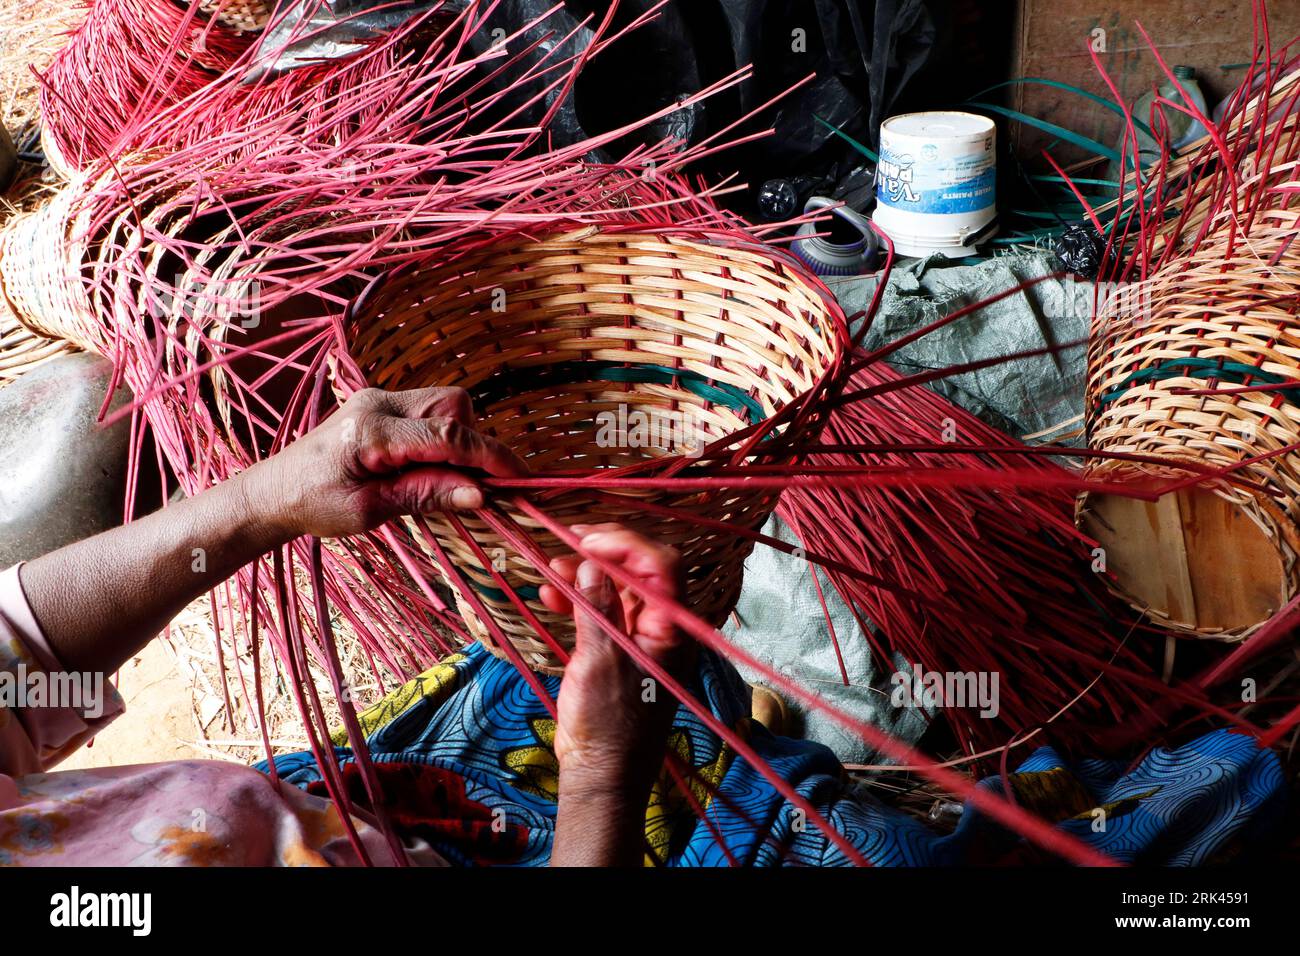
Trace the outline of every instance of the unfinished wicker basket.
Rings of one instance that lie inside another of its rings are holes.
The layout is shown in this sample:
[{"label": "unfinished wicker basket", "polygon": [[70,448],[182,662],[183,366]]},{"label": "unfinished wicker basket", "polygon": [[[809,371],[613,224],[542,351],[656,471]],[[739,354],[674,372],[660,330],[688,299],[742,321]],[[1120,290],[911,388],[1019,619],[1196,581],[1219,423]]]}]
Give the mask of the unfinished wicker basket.
[{"label": "unfinished wicker basket", "polygon": [[85,174],[77,174],[76,181],[65,185],[40,207],[10,219],[0,231],[0,296],[13,316],[32,333],[43,338],[68,342],[80,348],[103,354],[102,339],[95,333],[99,325],[90,309],[85,289],[81,280],[81,268],[87,253],[84,225],[78,222],[79,185]]},{"label": "unfinished wicker basket", "polygon": [[[78,351],[71,343],[39,333],[24,323],[16,307],[6,300],[4,293],[4,257],[7,241],[16,220],[32,215],[50,202],[49,194],[37,179],[30,179],[18,186],[16,195],[11,197],[18,210],[12,216],[4,217],[0,229],[0,385],[14,381],[33,368],[57,356]],[[11,270],[23,264],[24,251],[9,263]],[[52,265],[43,257],[33,264],[37,269],[48,269]]]},{"label": "unfinished wicker basket", "polygon": [[8,222],[0,233],[0,294],[18,321],[38,335],[65,342],[106,357],[114,355],[120,330],[114,323],[120,308],[114,302],[93,302],[89,290],[96,271],[126,261],[137,268],[124,271],[115,292],[139,298],[152,292],[154,299],[153,313],[158,313],[157,290],[148,288],[138,277],[157,274],[159,260],[165,258],[169,247],[155,238],[162,235],[178,236],[193,217],[193,208],[180,202],[169,204],[156,195],[143,192],[132,203],[119,206],[96,228],[92,229],[93,202],[97,189],[114,178],[114,170],[77,172],[45,204]]},{"label": "unfinished wicker basket", "polygon": [[[170,189],[141,189],[129,203],[119,204],[92,231],[93,198],[100,185],[89,172],[79,172],[44,205],[7,223],[0,233],[0,300],[16,321],[0,342],[13,353],[0,356],[0,381],[12,363],[16,375],[27,364],[77,347],[112,359],[152,338],[162,342],[161,366],[169,376],[184,376],[197,365],[214,360],[223,348],[232,323],[242,322],[247,291],[257,288],[256,277],[264,263],[256,256],[243,256],[233,241],[240,233],[230,218]],[[230,395],[231,379],[224,365],[216,364],[205,373],[212,408],[232,445],[247,439],[250,432]],[[270,311],[262,333],[267,335],[287,313]],[[183,429],[192,418],[179,410],[171,424]],[[184,263],[175,253],[182,245],[195,251]],[[170,391],[160,401],[178,401]],[[112,171],[99,175],[111,180]]]},{"label": "unfinished wicker basket", "polygon": [[[1102,297],[1091,335],[1086,413],[1090,448],[1113,452],[1138,453],[1169,460],[1169,469],[1094,459],[1088,469],[1089,478],[1147,483],[1191,477],[1179,463],[1218,467],[1240,465],[1227,481],[1187,483],[1152,502],[1116,494],[1090,494],[1078,499],[1077,521],[1103,546],[1116,591],[1174,633],[1233,641],[1248,636],[1300,591],[1300,454],[1300,389],[1275,388],[1300,379],[1300,335],[1295,316],[1300,294],[1300,243],[1296,243],[1296,213],[1290,200],[1296,177],[1299,117],[1293,103],[1300,72],[1294,71],[1271,82],[1242,106],[1246,122],[1224,122],[1219,135],[1232,147],[1261,141],[1259,125],[1280,136],[1281,148],[1269,151],[1262,169],[1255,148],[1245,148],[1235,171],[1234,202],[1216,207],[1214,190],[1187,191],[1186,175],[1191,166],[1220,163],[1216,144],[1210,141],[1172,162],[1165,178],[1182,213],[1155,223],[1147,262],[1162,263],[1142,282]],[[1254,211],[1236,217],[1233,207]]]},{"label": "unfinished wicker basket", "polygon": [[[1167,471],[1113,461],[1092,464],[1088,477],[1109,481],[1189,477],[1177,464],[1232,465],[1300,443],[1300,390],[1241,391],[1239,387],[1300,379],[1300,334],[1293,311],[1300,291],[1300,255],[1286,251],[1294,236],[1294,211],[1279,214],[1254,226],[1249,244],[1230,255],[1225,237],[1204,243],[1192,255],[1178,257],[1139,286],[1123,306],[1098,317],[1090,354],[1087,398],[1089,445],[1095,449],[1151,455],[1170,460]],[[1241,467],[1233,476],[1263,487],[1259,492],[1222,481],[1191,485],[1152,502],[1111,494],[1083,496],[1079,504],[1080,526],[1100,542],[1124,597],[1176,632],[1223,640],[1242,639],[1300,590],[1300,454],[1288,451]],[[1225,394],[1204,394],[1207,388],[1230,390]]]},{"label": "unfinished wicker basket", "polygon": [[[389,389],[458,385],[473,394],[483,429],[513,448],[535,470],[604,469],[692,453],[691,434],[682,443],[633,441],[638,423],[650,434],[682,436],[697,429],[705,444],[805,399],[816,384],[838,371],[846,334],[843,315],[819,283],[785,255],[750,242],[725,245],[699,237],[587,228],[537,239],[513,235],[445,264],[390,277],[358,302],[349,318],[350,355],[368,384]],[[719,625],[735,605],[751,541],[645,511],[643,500],[757,529],[776,502],[774,491],[619,494],[614,501],[569,491],[547,499],[547,511],[565,523],[617,521],[682,550],[690,604],[702,617]],[[500,654],[466,597],[469,587],[531,667],[554,674],[561,664],[445,518],[433,516],[429,524],[458,574],[447,581],[473,634]],[[515,553],[482,521],[467,517],[465,524],[486,555],[562,646],[572,646],[572,621],[547,611],[536,597],[542,578],[531,559]],[[530,518],[505,506],[548,555],[568,550]],[[769,462],[789,462],[794,435],[788,429],[763,444]]]}]

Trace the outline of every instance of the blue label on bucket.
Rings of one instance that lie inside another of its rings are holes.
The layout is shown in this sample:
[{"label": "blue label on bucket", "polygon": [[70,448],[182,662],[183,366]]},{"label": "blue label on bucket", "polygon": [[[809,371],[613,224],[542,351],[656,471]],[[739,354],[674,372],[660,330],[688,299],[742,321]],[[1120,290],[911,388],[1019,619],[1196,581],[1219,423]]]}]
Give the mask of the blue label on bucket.
[{"label": "blue label on bucket", "polygon": [[922,156],[888,150],[882,145],[876,179],[876,195],[879,203],[904,211],[931,214],[960,214],[978,211],[994,205],[996,176],[992,150],[941,157],[936,146],[926,145],[921,149]]}]

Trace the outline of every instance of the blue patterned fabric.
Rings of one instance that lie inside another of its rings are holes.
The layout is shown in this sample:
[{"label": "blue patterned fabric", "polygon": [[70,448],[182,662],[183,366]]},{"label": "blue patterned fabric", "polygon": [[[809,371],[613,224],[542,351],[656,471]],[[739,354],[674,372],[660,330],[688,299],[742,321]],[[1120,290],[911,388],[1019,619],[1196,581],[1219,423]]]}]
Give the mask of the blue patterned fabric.
[{"label": "blue patterned fabric", "polygon": [[[555,724],[514,667],[474,645],[449,659],[360,715],[374,761],[416,775],[404,792],[429,805],[402,808],[402,818],[450,860],[464,864],[545,865],[549,859],[555,824],[557,769],[552,748]],[[1284,809],[1284,780],[1278,759],[1244,735],[1217,730],[1174,750],[1154,749],[1130,771],[1117,761],[1085,760],[1071,763],[1047,746],[1035,752],[1004,782],[990,777],[979,785],[1000,792],[1008,786],[1021,804],[1122,863],[1194,865],[1231,858],[1267,833]],[[708,816],[706,825],[666,774],[654,788],[646,819],[647,864],[677,866],[756,865],[843,865],[849,862],[819,829],[688,711],[679,707],[667,748],[693,771],[692,797]],[[704,652],[691,690],[720,720],[742,733],[757,752],[875,866],[1037,862],[1042,858],[1023,841],[969,809],[951,834],[939,834],[914,816],[877,802],[846,777],[830,750],[817,743],[774,736],[749,719],[749,690],[729,663]],[[308,753],[277,757],[279,775],[297,786],[319,789],[320,771]],[[463,817],[505,820],[496,846],[493,827],[457,828]],[[550,695],[559,693],[559,677],[543,677]],[[335,752],[346,770],[352,752],[340,746]]]}]

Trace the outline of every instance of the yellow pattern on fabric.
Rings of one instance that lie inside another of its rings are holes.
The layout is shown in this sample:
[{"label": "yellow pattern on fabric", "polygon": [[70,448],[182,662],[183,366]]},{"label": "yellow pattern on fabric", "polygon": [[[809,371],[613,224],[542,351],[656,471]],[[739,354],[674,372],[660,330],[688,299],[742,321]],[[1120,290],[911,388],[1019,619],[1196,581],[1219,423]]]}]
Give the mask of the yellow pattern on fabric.
[{"label": "yellow pattern on fabric", "polygon": [[1159,787],[1116,801],[1097,805],[1095,798],[1074,774],[1061,766],[1050,770],[1020,772],[1009,775],[1009,780],[1018,803],[1036,814],[1054,822],[1094,819],[1099,809],[1108,818],[1129,812],[1141,802],[1159,791]]},{"label": "yellow pattern on fabric", "polygon": [[[676,782],[665,766],[653,787],[647,809],[645,830],[647,847],[645,866],[655,866],[667,862],[671,841],[677,825],[683,818],[698,822],[691,804],[677,786]],[[694,774],[682,773],[699,808],[707,810],[711,802],[713,792],[717,789],[731,762],[733,756],[729,747],[723,743],[716,759],[707,764],[696,767],[693,762],[689,737],[684,731],[674,730],[667,742],[667,752],[677,757],[681,766],[694,769]]]},{"label": "yellow pattern on fabric", "polygon": [[1058,821],[1091,812],[1096,803],[1095,799],[1078,778],[1064,768],[1059,767],[1048,770],[1012,773],[1007,778],[1018,803],[1030,811],[1053,821]]},{"label": "yellow pattern on fabric", "polygon": [[558,762],[554,753],[556,722],[549,717],[530,719],[529,724],[538,745],[515,748],[505,752],[502,758],[505,765],[516,777],[512,784],[518,790],[555,802],[558,796]]},{"label": "yellow pattern on fabric", "polygon": [[[388,724],[422,700],[443,694],[454,687],[457,671],[455,665],[467,660],[464,654],[457,653],[449,656],[416,677],[390,692],[377,702],[357,715],[363,735],[367,737]],[[331,733],[331,742],[337,746],[348,746],[347,728],[340,727]]]},{"label": "yellow pattern on fabric", "polygon": [[1131,812],[1144,800],[1158,793],[1162,788],[1157,786],[1143,792],[1134,794],[1119,800],[1106,802],[1083,813],[1076,815],[1073,819],[1087,820],[1092,821],[1097,819],[1097,811],[1102,811],[1102,820]]},{"label": "yellow pattern on fabric", "polygon": [[[558,799],[559,768],[554,752],[556,721],[550,717],[541,717],[528,720],[536,744],[506,750],[501,756],[503,767],[512,773],[511,785],[520,791],[555,803]],[[388,694],[357,716],[366,737],[392,722],[421,701],[448,695],[456,689],[457,665],[469,659],[463,654],[453,654]],[[646,808],[645,829],[646,843],[645,866],[656,866],[668,861],[673,837],[683,820],[701,825],[691,804],[665,766],[654,784]],[[688,732],[674,728],[666,742],[667,752],[677,758],[696,806],[706,811],[734,758],[733,750],[723,743],[715,759],[697,767]],[[340,727],[331,734],[331,742],[339,747],[348,745],[346,730]],[[746,739],[749,735],[748,720],[742,718],[734,729]]]},{"label": "yellow pattern on fabric", "polygon": [[185,866],[215,867],[232,865],[235,858],[232,854],[236,848],[234,844],[219,839],[213,835],[184,826],[170,826],[164,828],[159,835],[161,856],[165,859],[174,858]]}]

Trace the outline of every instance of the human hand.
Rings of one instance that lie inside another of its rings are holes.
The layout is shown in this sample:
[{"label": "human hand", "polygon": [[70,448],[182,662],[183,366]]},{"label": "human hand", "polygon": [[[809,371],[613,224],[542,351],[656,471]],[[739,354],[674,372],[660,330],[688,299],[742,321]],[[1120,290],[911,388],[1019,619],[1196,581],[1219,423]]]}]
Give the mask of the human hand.
[{"label": "human hand", "polygon": [[428,388],[405,391],[364,390],[352,396],[334,415],[288,447],[243,474],[246,495],[253,510],[285,530],[287,536],[335,537],[365,532],[397,516],[449,510],[468,511],[483,507],[483,491],[473,476],[474,471],[501,477],[523,475],[528,468],[502,443],[475,430],[474,414],[468,392],[458,388]]},{"label": "human hand", "polygon": [[[591,615],[575,607],[555,586],[543,585],[540,598],[554,613],[575,613],[576,645],[563,677],[557,703],[558,718],[554,749],[559,764],[561,793],[569,795],[634,797],[643,812],[645,799],[661,767],[665,743],[678,701],[644,672]],[[576,588],[609,620],[622,624],[638,648],[678,679],[686,679],[694,656],[694,646],[663,611],[648,606],[629,589],[619,590],[595,563],[568,555],[551,561],[551,567]],[[673,548],[652,541],[617,524],[572,527],[585,549],[606,561],[618,565],[661,594],[676,599],[681,595],[680,557]]]}]

